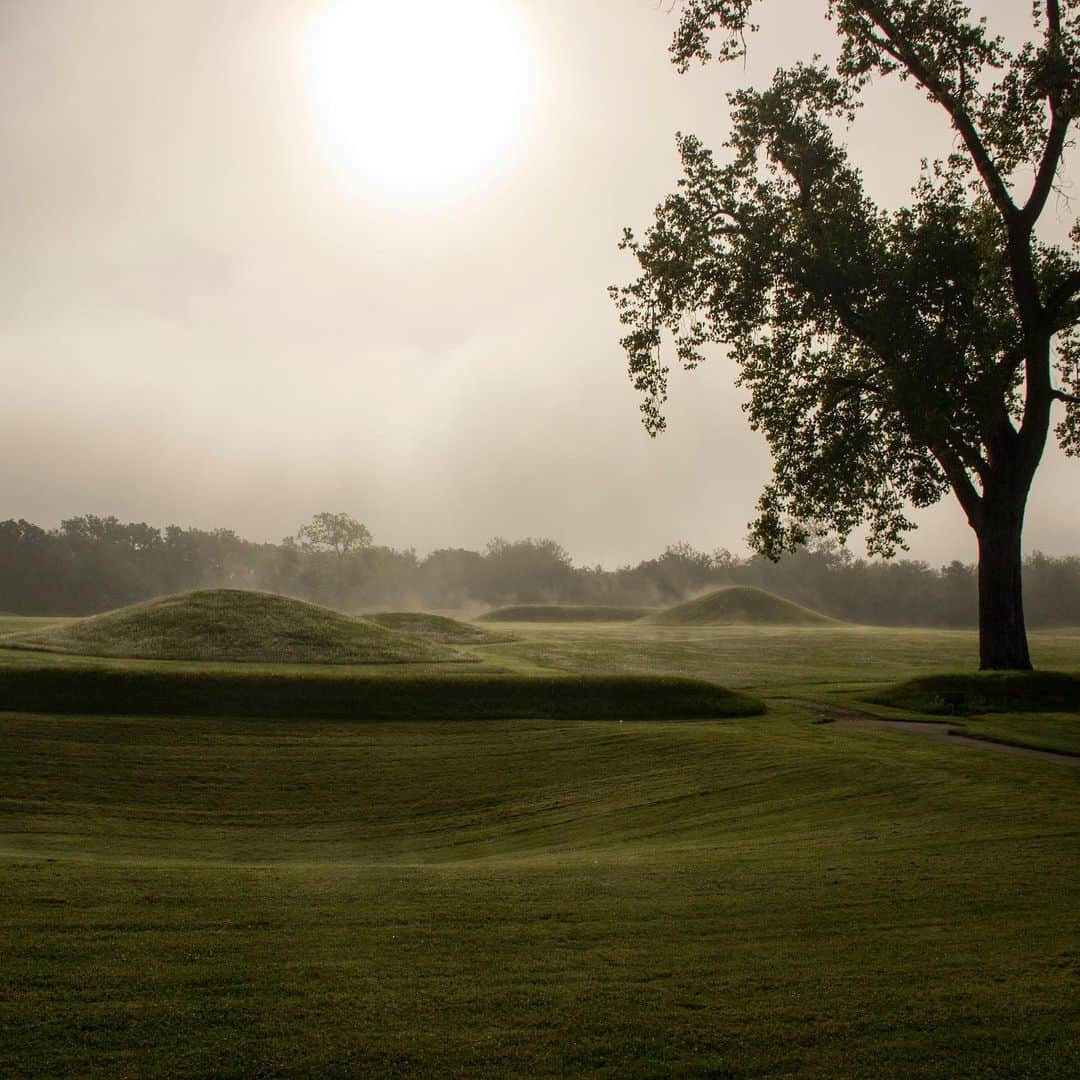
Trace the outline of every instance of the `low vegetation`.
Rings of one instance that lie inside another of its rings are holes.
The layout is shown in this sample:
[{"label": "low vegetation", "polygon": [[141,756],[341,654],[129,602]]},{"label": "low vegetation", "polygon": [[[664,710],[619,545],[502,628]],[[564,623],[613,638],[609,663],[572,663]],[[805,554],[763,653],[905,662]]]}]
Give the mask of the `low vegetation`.
[{"label": "low vegetation", "polygon": [[366,620],[351,618],[326,608],[274,594],[234,589],[213,589],[168,596],[98,616],[10,636],[0,641],[3,646],[79,655],[124,658],[329,664],[410,663],[460,659],[454,652],[429,639],[401,634]]},{"label": "low vegetation", "polygon": [[987,672],[976,674],[935,674],[912,679],[877,691],[868,698],[872,702],[931,715],[957,715],[966,713],[1069,712],[1080,713],[1080,676],[1067,673],[1040,671],[1036,672]]},{"label": "low vegetation", "polygon": [[0,614],[0,637],[17,633],[23,633],[34,632],[53,627],[72,621],[71,619],[56,617],[35,617]]},{"label": "low vegetation", "polygon": [[655,609],[647,607],[608,605],[562,604],[521,604],[501,607],[479,616],[479,620],[490,622],[633,622],[649,614]]},{"label": "low vegetation", "polygon": [[370,676],[319,670],[284,670],[217,667],[197,668],[156,664],[126,665],[25,664],[0,666],[0,696],[9,710],[58,713],[310,718],[340,718],[352,720],[589,719],[661,719],[714,718],[755,715],[764,710],[759,699],[702,680],[673,676],[593,676],[481,673],[466,669],[457,673],[392,671]]},{"label": "low vegetation", "polygon": [[742,586],[733,586],[715,591],[648,616],[647,622],[657,625],[752,625],[775,626],[820,626],[835,625],[837,621],[817,612],[757,588]]},{"label": "low vegetation", "polygon": [[1080,711],[1054,712],[1041,710],[1037,712],[988,712],[984,714],[965,716],[955,723],[962,734],[986,741],[1080,757]]},{"label": "low vegetation", "polygon": [[513,635],[503,632],[495,633],[461,620],[423,612],[382,612],[363,616],[368,620],[393,631],[403,633],[441,644],[454,645],[486,645],[513,640]]}]

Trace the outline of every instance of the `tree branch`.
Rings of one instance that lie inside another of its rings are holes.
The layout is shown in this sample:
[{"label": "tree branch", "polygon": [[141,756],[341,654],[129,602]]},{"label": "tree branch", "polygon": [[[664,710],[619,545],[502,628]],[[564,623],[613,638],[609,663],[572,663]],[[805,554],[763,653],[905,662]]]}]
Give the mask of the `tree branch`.
[{"label": "tree branch", "polygon": [[959,457],[965,468],[976,474],[982,482],[986,481],[990,471],[990,465],[978,451],[969,446],[961,440],[949,440],[950,449]]},{"label": "tree branch", "polygon": [[883,389],[868,379],[861,379],[850,376],[839,376],[830,380],[827,386],[823,389],[821,397],[822,404],[827,408],[834,408],[841,402],[857,396],[862,393],[872,396],[883,396]]},{"label": "tree branch", "polygon": [[1058,0],[1048,0],[1046,2],[1048,31],[1053,35],[1060,35],[1061,29],[1060,4]]},{"label": "tree branch", "polygon": [[945,108],[961,136],[994,203],[1007,223],[1013,223],[1020,213],[965,107],[946,87],[942,79],[920,56],[887,13],[872,0],[857,0],[857,6],[886,37],[870,34],[871,41],[907,69],[924,88]]},{"label": "tree branch", "polygon": [[1025,223],[1029,228],[1037,221],[1045,206],[1053,187],[1053,183],[1065,146],[1070,120],[1059,113],[1055,105],[1051,102],[1051,113],[1052,119],[1047,141],[1030,196],[1020,212]]},{"label": "tree branch", "polygon": [[1051,398],[1061,401],[1067,404],[1080,405],[1080,396],[1068,393],[1054,388],[1051,392]]},{"label": "tree branch", "polygon": [[1060,311],[1080,290],[1080,269],[1077,269],[1067,276],[1048,296],[1045,303],[1045,316],[1048,323],[1053,323],[1055,317]]},{"label": "tree branch", "polygon": [[[1029,227],[1038,219],[1046,205],[1064,149],[1071,117],[1061,112],[1062,96],[1062,84],[1058,80],[1050,88],[1047,95],[1050,110],[1051,122],[1046,144],[1031,193],[1021,212],[1022,216]],[[1061,49],[1061,25],[1059,0],[1047,0],[1047,47],[1059,63],[1063,60]]]},{"label": "tree branch", "polygon": [[962,462],[949,447],[936,447],[932,451],[942,468],[972,527],[976,528],[982,513],[982,500]]}]

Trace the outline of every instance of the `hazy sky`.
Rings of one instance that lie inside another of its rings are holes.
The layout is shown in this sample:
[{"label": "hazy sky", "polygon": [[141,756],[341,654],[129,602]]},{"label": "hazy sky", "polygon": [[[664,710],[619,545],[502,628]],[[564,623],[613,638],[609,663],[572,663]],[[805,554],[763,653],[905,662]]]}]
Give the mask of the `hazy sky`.
[{"label": "hazy sky", "polygon": [[[821,1],[767,2],[747,64],[678,75],[666,56],[674,19],[657,0],[421,0],[408,5],[361,0],[0,0],[0,230],[5,258],[0,266],[0,515],[52,525],[79,512],[235,530],[254,539],[280,539],[318,510],[347,510],[367,523],[378,542],[414,547],[481,546],[491,537],[554,536],[582,563],[639,561],[678,540],[739,551],[769,462],[762,440],[747,429],[724,357],[674,379],[667,435],[651,441],[641,427],[606,286],[633,276],[634,262],[616,248],[624,224],[643,229],[678,175],[673,133],[691,130],[718,147],[725,135],[724,90],[767,79],[777,64],[832,45]],[[879,86],[849,140],[873,194],[890,206],[902,200],[924,155],[948,151],[949,131],[911,86]],[[1080,551],[1079,467],[1049,451],[1030,505],[1025,545],[1058,554]],[[936,562],[974,556],[972,536],[951,497],[911,536],[912,554]],[[976,3],[1007,32],[1025,28],[1029,2]],[[1076,210],[1059,201],[1052,227],[1064,234]]]}]

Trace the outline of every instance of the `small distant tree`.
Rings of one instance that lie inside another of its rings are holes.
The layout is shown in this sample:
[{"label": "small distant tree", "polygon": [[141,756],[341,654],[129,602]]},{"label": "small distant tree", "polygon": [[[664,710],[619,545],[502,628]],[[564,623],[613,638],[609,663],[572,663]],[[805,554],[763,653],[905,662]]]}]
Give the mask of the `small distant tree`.
[{"label": "small distant tree", "polygon": [[711,579],[712,557],[706,553],[697,550],[685,540],[667,547],[661,556],[648,562],[648,571],[662,597],[673,600],[680,600],[707,586]]},{"label": "small distant tree", "polygon": [[[660,351],[665,335],[674,337],[676,358],[688,369],[702,362],[706,345],[725,345],[749,394],[749,424],[765,434],[774,458],[773,477],[761,497],[751,542],[772,559],[805,543],[820,523],[843,538],[858,526],[868,527],[870,552],[891,556],[912,524],[906,508],[929,506],[951,488],[978,539],[980,666],[993,669],[1030,669],[1021,592],[1021,535],[1028,494],[1059,405],[1056,434],[1066,453],[1080,453],[1080,226],[1073,222],[1068,246],[1041,241],[1036,229],[1052,197],[1080,101],[1080,0],[1036,0],[1033,38],[1013,51],[961,0],[821,0],[842,44],[836,66],[815,58],[776,73],[770,87],[731,94],[732,128],[722,163],[693,135],[677,138],[685,174],[641,242],[627,229],[622,242],[641,266],[639,279],[612,292],[628,334],[622,339],[649,433],[663,430],[668,371]],[[926,165],[906,207],[890,212],[873,203],[837,132],[853,120],[870,80],[893,76],[918,86],[953,130],[955,150],[946,158]],[[744,55],[754,0],[685,0],[670,52],[682,72],[695,60],[731,60]]]},{"label": "small distant tree", "polygon": [[321,512],[314,515],[311,521],[299,529],[296,540],[303,549],[315,551],[332,551],[339,557],[343,557],[353,552],[370,546],[372,542],[372,535],[365,525],[346,513]]}]

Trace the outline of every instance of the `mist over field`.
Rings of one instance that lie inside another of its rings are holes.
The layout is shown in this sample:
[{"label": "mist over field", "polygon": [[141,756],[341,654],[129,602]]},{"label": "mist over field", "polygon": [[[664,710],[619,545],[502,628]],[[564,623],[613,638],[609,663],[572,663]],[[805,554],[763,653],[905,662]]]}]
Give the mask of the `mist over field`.
[{"label": "mist over field", "polygon": [[[843,621],[866,625],[972,627],[977,625],[977,567],[957,561],[938,567],[912,559],[860,560],[834,542],[821,541],[776,564],[760,556],[741,558],[725,550],[706,552],[681,542],[636,563],[610,568],[584,566],[553,539],[493,539],[479,549],[442,548],[421,557],[414,550],[389,547],[348,515],[322,514],[336,529],[317,529],[318,518],[279,543],[253,543],[230,530],[158,529],[145,524],[90,517],[67,518],[58,530],[45,530],[25,522],[0,521],[0,613],[15,615],[91,615],[187,590],[211,588],[254,589],[296,597],[343,611],[438,610],[473,616],[507,605],[554,605],[550,618],[582,618],[587,604],[601,621],[632,621],[673,604],[733,586],[760,588]],[[1032,627],[1075,626],[1080,613],[1080,558],[1033,554],[1026,559],[1023,571],[1027,619]]]},{"label": "mist over field", "polygon": [[[836,42],[812,5],[766,5],[746,64],[675,74],[666,53],[673,17],[652,0],[560,0],[519,5],[529,44],[518,137],[447,203],[364,184],[338,159],[312,91],[310,26],[322,6],[310,0],[246,0],[151,5],[130,0],[9,0],[0,7],[0,131],[5,147],[0,213],[6,256],[0,269],[0,519],[21,518],[49,527],[83,512],[208,529],[226,526],[253,540],[276,542],[319,509],[344,508],[369,524],[383,543],[424,553],[443,547],[481,548],[492,537],[554,536],[582,565],[636,563],[679,541],[745,553],[744,536],[770,462],[762,438],[748,430],[730,365],[717,355],[700,371],[674,380],[668,432],[653,442],[643,433],[605,286],[630,274],[629,259],[615,247],[623,225],[641,225],[678,175],[674,131],[693,131],[719,147],[728,123],[722,91],[767,76],[814,41],[829,56]],[[910,85],[873,87],[874,120],[857,122],[850,139],[871,191],[887,205],[903,199],[924,154],[949,150],[950,133]],[[1036,480],[1025,536],[1026,549],[1071,555],[1080,529],[1080,501],[1059,496],[1072,482],[1058,450],[1049,450]],[[974,558],[974,541],[953,499],[920,516],[911,554],[937,564]],[[1029,4],[996,4],[997,24],[1026,30]],[[1049,228],[1068,228],[1068,177]]]},{"label": "mist over field", "polygon": [[1080,834],[1080,250],[1074,137],[1080,120],[1079,0],[0,0],[0,1078],[505,1077],[1053,1078],[1080,1075],[1080,1000],[1075,993]]}]

